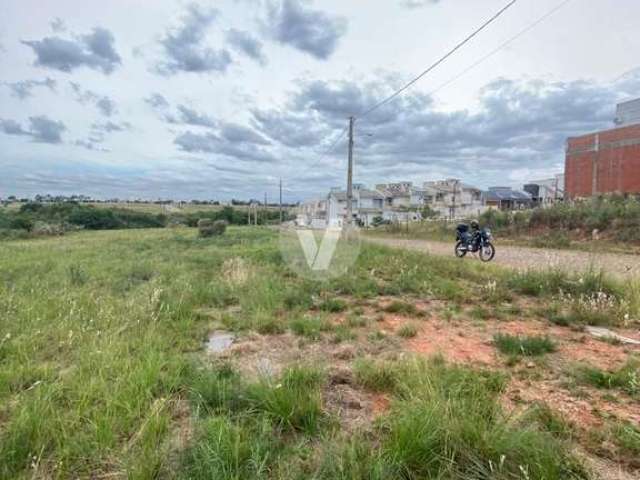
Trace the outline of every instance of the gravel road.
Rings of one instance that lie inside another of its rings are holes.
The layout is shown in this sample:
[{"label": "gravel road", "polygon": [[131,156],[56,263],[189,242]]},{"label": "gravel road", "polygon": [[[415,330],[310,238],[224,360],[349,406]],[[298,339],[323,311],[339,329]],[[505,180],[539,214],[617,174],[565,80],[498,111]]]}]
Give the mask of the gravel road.
[{"label": "gravel road", "polygon": [[[493,262],[516,269],[539,269],[560,268],[568,271],[577,272],[587,270],[592,266],[597,270],[601,269],[610,274],[622,279],[636,278],[640,276],[640,255],[631,255],[607,253],[594,254],[589,252],[570,250],[558,250],[508,246],[502,246],[497,241],[496,246],[497,253]],[[423,240],[414,240],[380,237],[364,237],[369,242],[399,248],[421,251],[426,253],[454,257],[454,242],[448,243]],[[479,261],[475,255],[467,255],[466,261]]]}]

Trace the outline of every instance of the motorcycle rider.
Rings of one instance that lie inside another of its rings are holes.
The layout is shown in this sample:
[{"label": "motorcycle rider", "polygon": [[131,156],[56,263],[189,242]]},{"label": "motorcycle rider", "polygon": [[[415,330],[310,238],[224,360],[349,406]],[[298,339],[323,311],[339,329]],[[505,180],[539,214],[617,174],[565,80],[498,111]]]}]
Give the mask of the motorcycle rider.
[{"label": "motorcycle rider", "polygon": [[473,219],[470,223],[471,230],[470,235],[470,240],[471,238],[470,244],[473,245],[474,250],[476,248],[480,232],[480,225],[478,221]]}]

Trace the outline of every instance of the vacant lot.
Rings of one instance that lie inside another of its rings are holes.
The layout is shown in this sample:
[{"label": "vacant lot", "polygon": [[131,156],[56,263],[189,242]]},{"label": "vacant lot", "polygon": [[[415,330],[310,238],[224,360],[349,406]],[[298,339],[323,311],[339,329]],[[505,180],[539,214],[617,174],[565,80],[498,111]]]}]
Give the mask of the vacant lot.
[{"label": "vacant lot", "polygon": [[[232,227],[222,238],[198,239],[194,230],[180,229],[80,232],[66,237],[0,243],[0,478],[373,479],[528,479],[637,478],[640,465],[640,387],[638,347],[610,338],[596,339],[583,331],[586,324],[606,326],[627,337],[637,338],[640,288],[632,282],[620,284],[594,272],[575,277],[559,271],[511,272],[492,266],[366,244],[355,267],[344,277],[323,283],[299,279],[287,269],[278,250],[276,231]],[[235,340],[227,350],[213,352],[207,340],[213,332],[232,332]]]}]

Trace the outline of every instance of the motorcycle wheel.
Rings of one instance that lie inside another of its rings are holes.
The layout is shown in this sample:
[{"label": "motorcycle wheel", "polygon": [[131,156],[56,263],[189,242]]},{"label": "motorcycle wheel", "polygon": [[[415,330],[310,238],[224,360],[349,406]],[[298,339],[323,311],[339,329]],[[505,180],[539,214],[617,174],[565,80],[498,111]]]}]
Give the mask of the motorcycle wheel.
[{"label": "motorcycle wheel", "polygon": [[464,245],[462,241],[458,241],[455,246],[455,253],[456,257],[461,258],[462,258],[467,254],[467,250],[464,247]]},{"label": "motorcycle wheel", "polygon": [[494,257],[496,252],[495,248],[492,243],[488,242],[485,246],[480,248],[479,255],[481,261],[486,262],[490,262]]}]

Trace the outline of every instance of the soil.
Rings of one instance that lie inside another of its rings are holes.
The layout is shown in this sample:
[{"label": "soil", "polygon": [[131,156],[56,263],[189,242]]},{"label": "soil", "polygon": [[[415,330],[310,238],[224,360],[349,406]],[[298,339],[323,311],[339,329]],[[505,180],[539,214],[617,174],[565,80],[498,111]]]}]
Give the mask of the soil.
[{"label": "soil", "polygon": [[[347,432],[370,429],[375,419],[389,409],[391,399],[389,395],[368,391],[356,383],[351,368],[354,359],[366,355],[382,358],[396,358],[406,352],[426,356],[440,355],[451,362],[504,371],[510,379],[502,400],[506,410],[516,414],[539,402],[543,402],[576,428],[578,442],[585,451],[589,451],[589,463],[597,471],[604,471],[608,464],[606,459],[593,457],[593,441],[589,436],[590,431],[606,428],[612,420],[621,420],[640,425],[640,401],[617,390],[601,390],[576,383],[571,374],[577,363],[587,364],[607,370],[617,369],[632,357],[640,357],[640,345],[611,344],[585,332],[552,324],[533,315],[507,321],[494,318],[480,320],[471,318],[472,306],[468,305],[451,320],[444,319],[439,313],[445,304],[431,299],[380,297],[367,301],[344,298],[352,305],[358,305],[360,315],[368,320],[363,326],[351,328],[357,337],[349,342],[334,343],[330,332],[317,341],[287,333],[275,335],[248,334],[238,337],[228,349],[211,357],[229,359],[248,377],[277,376],[285,367],[298,363],[324,366],[329,378],[323,392],[325,407]],[[515,361],[497,351],[493,344],[493,336],[498,333],[517,335],[547,335],[556,343],[556,351],[540,357],[523,357]],[[384,311],[394,299],[409,302],[417,308],[417,314],[388,313]],[[412,338],[401,338],[397,332],[407,323],[417,326],[417,334]],[[344,312],[331,315],[333,324],[347,323],[350,314]],[[640,340],[640,331],[616,329],[617,334]],[[532,311],[529,298],[515,303],[524,312]],[[621,469],[618,476],[603,473],[604,480],[630,478]]]}]

